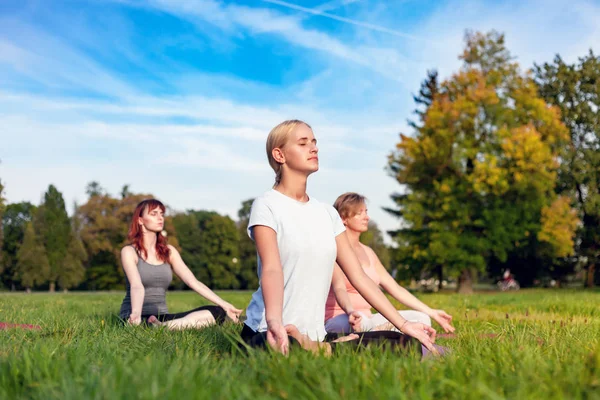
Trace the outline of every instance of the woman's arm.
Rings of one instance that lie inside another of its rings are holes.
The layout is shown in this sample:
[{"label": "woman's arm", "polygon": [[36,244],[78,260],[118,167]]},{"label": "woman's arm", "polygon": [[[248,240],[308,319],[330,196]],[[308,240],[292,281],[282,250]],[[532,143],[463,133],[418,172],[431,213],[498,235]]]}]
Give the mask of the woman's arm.
[{"label": "woman's arm", "polygon": [[395,280],[384,267],[373,250],[367,247],[366,251],[371,252],[371,256],[376,260],[375,265],[376,271],[381,280],[380,284],[392,297],[409,308],[423,312],[439,323],[442,328],[447,332],[454,332],[454,328],[451,324],[452,317],[442,310],[434,310],[422,302],[407,290],[398,284]]},{"label": "woman's arm", "polygon": [[347,315],[351,313],[355,310],[354,309],[347,291],[342,271],[337,263],[335,263],[332,280],[332,288],[337,302]]},{"label": "woman's arm", "polygon": [[236,308],[232,305],[224,300],[204,284],[198,280],[182,259],[180,254],[175,247],[169,245],[170,253],[169,261],[175,274],[189,287],[197,293],[225,310],[228,316],[233,320],[237,322],[242,310]]},{"label": "woman's arm", "polygon": [[142,284],[140,275],[136,265],[137,263],[137,254],[132,246],[125,246],[121,251],[121,262],[125,273],[129,282],[130,288],[131,306],[132,310],[128,320],[129,324],[138,325],[141,323],[141,314],[145,293],[144,285]]},{"label": "woman's arm", "polygon": [[384,295],[379,288],[364,272],[350,244],[345,232],[336,236],[337,252],[337,261],[351,283],[366,300],[401,332],[416,338],[432,352],[436,353],[433,343],[435,340],[435,330],[427,325],[409,322],[399,315],[395,308]]},{"label": "woman's arm", "polygon": [[361,326],[362,318],[361,314],[355,311],[348,294],[343,272],[337,263],[335,263],[332,281],[332,289],[337,302],[348,316],[350,325],[354,331],[361,331]]},{"label": "woman's arm", "polygon": [[283,324],[283,308],[284,286],[283,271],[280,259],[276,232],[270,227],[259,225],[252,226],[254,239],[261,262],[262,269],[260,279],[261,286],[265,307],[265,315],[268,328],[267,335],[267,340],[272,347],[284,354],[287,354],[289,349],[289,341],[287,333]]}]

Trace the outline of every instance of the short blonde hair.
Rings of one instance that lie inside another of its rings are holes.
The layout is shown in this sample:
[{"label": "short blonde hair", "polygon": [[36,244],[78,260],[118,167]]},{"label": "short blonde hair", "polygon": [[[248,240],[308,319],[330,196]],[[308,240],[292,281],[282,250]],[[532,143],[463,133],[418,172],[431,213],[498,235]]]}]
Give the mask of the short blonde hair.
[{"label": "short blonde hair", "polygon": [[282,174],[282,165],[274,159],[272,152],[276,148],[283,148],[288,141],[292,132],[300,125],[303,124],[312,129],[308,124],[300,120],[286,120],[274,127],[269,133],[266,144],[266,150],[269,163],[271,167],[276,173],[275,186],[281,182]]},{"label": "short blonde hair", "polygon": [[366,204],[366,197],[354,192],[348,192],[339,196],[334,203],[334,207],[338,212],[342,219],[350,218],[358,213],[357,209],[362,205]]}]

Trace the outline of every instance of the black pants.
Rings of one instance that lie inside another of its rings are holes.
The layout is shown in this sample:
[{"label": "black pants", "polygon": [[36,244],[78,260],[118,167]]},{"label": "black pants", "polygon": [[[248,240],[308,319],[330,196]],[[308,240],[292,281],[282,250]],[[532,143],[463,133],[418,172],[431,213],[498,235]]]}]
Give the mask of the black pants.
[{"label": "black pants", "polygon": [[[222,308],[218,306],[209,305],[196,308],[188,311],[172,314],[162,314],[154,315],[160,322],[164,322],[182,318],[186,316],[191,313],[199,311],[209,311],[214,318],[217,324],[222,324],[225,320],[226,316],[226,312]],[[148,318],[153,315],[145,315],[145,314],[141,316],[142,323],[148,324]],[[127,317],[123,320],[127,321]]]},{"label": "black pants", "polygon": [[[360,332],[356,333],[359,337],[353,340],[338,343],[332,341],[346,335],[333,333],[327,334],[324,341],[330,343],[332,350],[332,354],[344,348],[348,348],[360,351],[370,347],[381,347],[387,350],[404,352],[414,350],[415,354],[420,354],[420,343],[415,339],[409,336],[393,331],[378,331],[374,332]],[[260,348],[268,348],[266,336],[266,332],[256,332],[244,324],[241,334],[242,340],[251,347]],[[290,349],[301,346],[297,340],[290,336],[288,336],[290,344]]]}]

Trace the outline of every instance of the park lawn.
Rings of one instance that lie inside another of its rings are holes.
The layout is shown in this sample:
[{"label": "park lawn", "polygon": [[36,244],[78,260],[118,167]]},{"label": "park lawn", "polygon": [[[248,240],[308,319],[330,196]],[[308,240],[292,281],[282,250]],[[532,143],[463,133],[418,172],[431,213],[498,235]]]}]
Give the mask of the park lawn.
[{"label": "park lawn", "polygon": [[[458,335],[452,339],[439,339],[438,343],[451,348],[452,354],[443,358],[424,361],[375,349],[359,354],[347,351],[329,358],[297,351],[287,357],[267,352],[241,353],[234,344],[240,327],[232,324],[195,331],[171,332],[161,329],[121,326],[115,317],[123,295],[119,293],[18,294],[0,293],[0,321],[41,325],[41,330],[0,330],[0,399],[75,399],[90,398],[105,399],[166,398],[215,399],[274,398],[293,399],[416,399],[600,399],[600,291],[525,290],[507,293],[490,292],[464,296],[449,293],[422,295],[424,302],[443,308],[454,316]],[[206,303],[198,296],[188,291],[168,294],[170,312],[183,311]],[[251,292],[220,292],[223,297],[241,308],[247,306]]]}]

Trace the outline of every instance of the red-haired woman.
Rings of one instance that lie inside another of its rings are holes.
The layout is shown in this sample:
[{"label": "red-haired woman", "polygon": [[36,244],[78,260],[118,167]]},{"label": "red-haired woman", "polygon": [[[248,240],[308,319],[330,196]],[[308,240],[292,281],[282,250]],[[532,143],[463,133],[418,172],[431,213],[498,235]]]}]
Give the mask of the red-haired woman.
[{"label": "red-haired woman", "polygon": [[[128,235],[130,243],[121,250],[121,260],[126,276],[126,295],[121,306],[120,317],[133,325],[137,325],[144,321],[151,324],[159,325],[164,324],[170,329],[200,328],[215,323],[222,323],[227,316],[236,323],[242,310],[238,309],[218,296],[204,284],[198,281],[183,261],[178,251],[172,246],[167,244],[167,240],[163,233],[165,207],[159,200],[149,199],[139,203],[134,212]],[[166,303],[166,292],[171,281],[173,272],[187,285],[201,296],[216,304],[216,306],[204,306],[185,312],[169,315]]]}]

